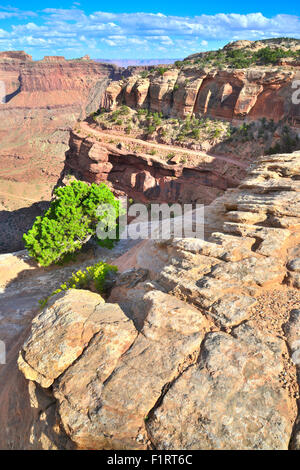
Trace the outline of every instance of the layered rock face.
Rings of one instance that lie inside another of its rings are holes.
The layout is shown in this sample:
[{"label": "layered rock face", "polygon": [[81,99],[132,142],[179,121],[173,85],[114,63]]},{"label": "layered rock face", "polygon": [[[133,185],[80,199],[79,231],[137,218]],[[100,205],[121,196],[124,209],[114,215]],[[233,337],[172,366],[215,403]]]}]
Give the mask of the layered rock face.
[{"label": "layered rock face", "polygon": [[299,71],[256,68],[244,70],[208,71],[199,69],[195,66],[185,66],[179,70],[170,68],[163,73],[153,72],[146,79],[138,76],[112,84],[108,87],[102,101],[102,106],[112,111],[118,103],[125,103],[129,106],[136,108],[145,107],[154,112],[161,112],[165,115],[176,117],[183,117],[193,113],[216,118],[235,120],[266,118],[278,121],[284,118],[289,118],[294,125],[300,125],[299,106],[292,103],[292,81],[300,77]]},{"label": "layered rock face", "polygon": [[[6,88],[13,90],[16,96],[11,96],[8,91],[5,101],[5,108],[10,107],[31,107],[31,100],[34,108],[40,108],[46,106],[75,104],[83,106],[88,95],[90,88],[99,80],[103,78],[118,78],[120,75],[120,69],[115,66],[107,64],[102,64],[89,60],[66,60],[62,57],[51,57],[46,56],[43,60],[33,62],[31,56],[23,52],[3,52],[0,56],[0,79],[5,81]],[[55,95],[43,95],[42,93],[56,92],[59,91],[66,91],[67,102],[60,103],[61,96],[60,93],[56,93],[56,99],[51,100]],[[40,92],[39,97],[39,101],[35,100],[37,92]],[[31,97],[26,95],[27,92],[31,93]],[[82,93],[75,94],[76,90]],[[26,102],[29,98],[30,102]]]},{"label": "layered rock face", "polygon": [[81,132],[70,132],[69,149],[66,153],[65,171],[67,175],[70,171],[77,177],[85,181],[98,183],[107,182],[117,194],[127,195],[135,200],[145,202],[153,201],[162,202],[178,202],[189,203],[196,202],[208,204],[229,187],[233,187],[237,185],[245,171],[243,167],[233,161],[219,160],[209,156],[203,157],[203,162],[196,166],[185,163],[168,163],[162,159],[141,153],[134,153],[97,139],[97,134],[93,135]]},{"label": "layered rock face", "polygon": [[[189,238],[144,242],[132,257],[129,252],[117,261],[120,267],[127,268],[118,278],[107,303],[103,303],[102,298],[89,292],[73,291],[53,297],[51,304],[35,318],[31,332],[20,353],[19,366],[32,387],[38,387],[41,399],[47,394],[56,408],[56,437],[63,434],[63,439],[50,444],[59,448],[73,446],[83,449],[276,449],[299,448],[299,421],[297,405],[299,394],[299,319],[300,294],[299,287],[300,225],[299,171],[300,153],[260,157],[238,188],[230,190],[206,210],[206,224],[211,224],[216,208],[221,226],[218,232],[210,230],[205,240]],[[38,417],[32,424],[32,434],[37,436],[46,417],[43,421]],[[131,259],[134,269],[128,271]],[[52,428],[49,419],[48,436]]]},{"label": "layered rock face", "polygon": [[120,77],[119,69],[113,65],[96,63],[90,60],[74,60],[70,61],[53,58],[35,62],[24,52],[10,52],[0,54],[0,155],[1,159],[0,184],[0,204],[11,210],[27,206],[42,199],[49,199],[63,167],[64,153],[67,149],[69,129],[73,127],[75,121],[98,109],[103,90],[107,85],[108,79]]},{"label": "layered rock face", "polygon": [[50,201],[53,188],[56,184],[64,165],[65,153],[68,147],[69,132],[76,120],[98,109],[102,94],[110,78],[118,77],[119,69],[111,65],[100,64],[89,60],[62,61],[55,58],[34,62],[26,53],[11,52],[0,55],[0,119],[0,157],[1,161],[0,178],[0,221],[2,229],[0,237],[0,252],[8,252],[23,249],[22,234],[29,229],[35,216],[41,214],[43,205],[39,207],[39,200]]}]

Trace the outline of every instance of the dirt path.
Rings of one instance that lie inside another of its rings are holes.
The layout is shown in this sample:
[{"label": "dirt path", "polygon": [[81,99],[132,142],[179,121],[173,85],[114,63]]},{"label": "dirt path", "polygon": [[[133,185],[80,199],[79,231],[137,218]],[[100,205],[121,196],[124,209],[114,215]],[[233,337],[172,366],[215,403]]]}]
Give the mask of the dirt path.
[{"label": "dirt path", "polygon": [[103,137],[110,138],[116,137],[120,141],[138,144],[142,146],[147,147],[151,149],[161,149],[161,150],[174,152],[186,155],[190,155],[199,157],[221,160],[226,162],[231,163],[241,168],[247,168],[248,164],[247,162],[243,162],[229,157],[217,155],[210,155],[204,152],[187,149],[175,146],[154,143],[118,134],[110,133],[105,133],[104,131],[95,129],[90,127],[87,122],[80,122],[80,128],[86,132],[95,134]]},{"label": "dirt path", "polygon": [[0,197],[1,195],[6,196],[10,196],[8,197],[20,200],[27,201],[35,203],[38,202],[37,199],[31,199],[26,197],[14,195],[14,194],[8,192],[0,191]]}]

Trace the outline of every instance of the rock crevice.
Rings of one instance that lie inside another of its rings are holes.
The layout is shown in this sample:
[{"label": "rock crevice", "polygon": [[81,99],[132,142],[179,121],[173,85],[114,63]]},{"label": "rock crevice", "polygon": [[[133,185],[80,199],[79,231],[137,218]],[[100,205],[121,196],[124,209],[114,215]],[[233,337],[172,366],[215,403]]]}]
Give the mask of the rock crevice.
[{"label": "rock crevice", "polygon": [[[299,152],[259,158],[238,188],[229,191],[206,210],[206,222],[210,227],[216,209],[223,222],[218,231],[206,230],[206,239],[176,239],[146,242],[135,256],[135,270],[121,274],[108,302],[90,310],[89,302],[97,302],[97,295],[82,291],[72,291],[53,300],[53,304],[35,319],[31,335],[24,346],[22,355],[26,360],[26,365],[20,361],[20,367],[27,378],[47,387],[52,384],[59,419],[66,434],[76,448],[95,449],[245,449],[299,449],[299,419],[297,405],[299,332],[299,309],[298,262],[300,254],[300,238],[299,187],[290,178],[299,171]],[[78,333],[84,316],[85,334]],[[277,226],[281,217],[285,217],[283,226]],[[33,375],[30,367],[42,373]],[[118,322],[111,322],[112,315],[118,318]]]}]

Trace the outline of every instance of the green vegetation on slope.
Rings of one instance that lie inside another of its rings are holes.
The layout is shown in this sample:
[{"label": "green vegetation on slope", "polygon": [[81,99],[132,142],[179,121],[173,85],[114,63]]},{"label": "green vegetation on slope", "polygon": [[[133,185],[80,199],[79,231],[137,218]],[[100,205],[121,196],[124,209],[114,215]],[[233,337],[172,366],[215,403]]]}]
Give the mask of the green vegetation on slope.
[{"label": "green vegetation on slope", "polygon": [[[183,119],[165,117],[162,112],[152,112],[147,109],[142,109],[134,110],[124,105],[111,112],[107,112],[103,110],[96,116],[94,116],[94,120],[103,130],[113,130],[117,126],[123,130],[128,135],[138,136],[144,138],[150,138],[155,135],[159,136],[160,142],[171,143],[183,143],[208,140],[214,141],[226,136],[230,125],[229,123],[220,121],[206,117],[200,118],[190,115]],[[126,113],[123,111],[126,107]]]},{"label": "green vegetation on slope", "polygon": [[[48,210],[43,217],[37,217],[31,229],[23,237],[27,249],[30,255],[36,259],[41,266],[48,266],[52,264],[64,261],[67,256],[79,250],[88,239],[96,234],[96,229],[99,222],[106,226],[106,231],[114,230],[117,224],[116,218],[120,215],[120,204],[108,187],[104,184],[89,184],[79,181],[75,181],[65,187],[61,187],[55,190],[55,198],[52,202]],[[98,211],[98,207],[105,204],[114,209],[114,216],[112,216],[112,212],[105,209]]]},{"label": "green vegetation on slope", "polygon": [[[206,148],[217,147],[217,151],[230,153],[235,152],[241,145],[245,147],[252,142],[252,148],[256,147],[255,154],[260,155],[278,152],[291,152],[300,148],[300,140],[296,132],[290,127],[288,119],[277,122],[263,118],[254,122],[244,122],[238,127],[233,126],[229,121],[211,118],[198,114],[189,115],[184,118],[174,118],[166,117],[162,113],[154,112],[144,108],[136,110],[123,105],[112,112],[102,110],[95,118],[95,122],[104,130],[114,130],[124,134],[165,144],[169,144],[199,150],[198,145],[205,143]],[[122,112],[122,125],[116,121],[115,116],[120,116]],[[153,150],[149,154],[156,155],[157,151]],[[110,143],[117,143],[112,139]],[[249,149],[243,149],[247,153]],[[158,155],[163,158],[162,154]]]},{"label": "green vegetation on slope", "polygon": [[99,262],[88,267],[84,270],[80,270],[72,274],[72,276],[57,289],[44,299],[39,301],[42,308],[45,307],[49,299],[56,294],[71,289],[79,289],[96,290],[99,294],[103,293],[105,285],[105,281],[110,272],[115,272],[119,269],[116,266],[110,265],[104,262]]},{"label": "green vegetation on slope", "polygon": [[207,67],[211,67],[222,68],[226,67],[233,68],[247,68],[253,66],[260,66],[275,65],[279,63],[280,59],[287,58],[292,58],[300,61],[300,50],[295,51],[293,50],[286,50],[282,48],[271,48],[268,46],[253,52],[250,48],[233,49],[231,50],[221,49],[217,51],[212,51],[205,53],[199,57],[195,58],[188,58],[183,61],[176,61],[175,66],[179,68],[187,65],[194,64],[202,68]]}]

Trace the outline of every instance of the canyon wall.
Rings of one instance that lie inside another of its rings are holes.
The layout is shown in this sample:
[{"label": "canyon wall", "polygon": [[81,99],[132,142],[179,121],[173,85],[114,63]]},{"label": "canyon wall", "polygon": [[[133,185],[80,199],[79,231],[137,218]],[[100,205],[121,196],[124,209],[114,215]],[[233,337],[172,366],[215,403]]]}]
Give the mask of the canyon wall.
[{"label": "canyon wall", "polygon": [[[78,119],[83,119],[101,106],[111,110],[122,102],[134,108],[145,108],[175,117],[183,117],[191,113],[236,121],[240,119],[256,119],[262,117],[277,120],[287,118],[294,127],[300,124],[299,105],[292,105],[292,81],[299,78],[299,71],[292,69],[257,68],[244,70],[205,71],[193,66],[185,66],[181,69],[169,67],[165,72],[144,70],[132,67],[124,70],[110,64],[101,64],[86,58],[75,60],[66,60],[62,57],[46,57],[40,61],[32,61],[32,57],[21,51],[0,53],[0,79],[5,85],[5,93],[0,104],[0,156],[2,165],[0,171],[0,222],[4,233],[9,233],[10,237],[0,238],[0,251],[5,252],[23,248],[21,235],[28,228],[39,211],[38,201],[50,201],[52,191],[65,168],[65,154],[69,145],[69,133]],[[181,169],[157,167],[149,158],[140,158],[127,152],[126,165],[123,153],[116,150],[102,149],[96,159],[97,165],[87,156],[83,157],[85,146],[69,151],[67,165],[88,181],[110,181],[115,188],[141,200],[175,200],[178,196],[187,201],[193,191],[187,188],[192,186],[198,188],[193,196],[208,203],[228,187],[235,186],[243,175],[234,166],[226,164],[225,169],[217,162],[193,170],[186,165]],[[22,227],[16,225],[16,217],[20,218],[23,207],[30,209],[24,212]],[[72,134],[70,146],[76,139]],[[91,154],[96,152],[96,143]]]},{"label": "canyon wall", "polygon": [[278,121],[284,118],[288,119],[293,126],[300,126],[300,106],[292,103],[292,95],[295,90],[291,87],[293,80],[300,80],[300,72],[296,69],[265,68],[259,67],[242,70],[202,70],[194,66],[186,66],[180,69],[170,67],[165,71],[153,71],[144,78],[137,75],[110,85],[103,96],[102,106],[111,111],[120,103],[124,103],[134,108],[148,108],[153,112],[161,112],[165,115],[173,117],[183,117],[193,113],[220,119],[236,120],[266,118]]},{"label": "canyon wall", "polygon": [[96,63],[90,60],[73,60],[69,61],[57,58],[43,60],[35,62],[24,52],[7,52],[0,54],[0,81],[2,81],[0,107],[0,156],[1,160],[0,181],[0,204],[9,209],[16,209],[49,197],[63,167],[64,156],[68,143],[68,132],[78,118],[83,118],[89,113],[98,109],[102,93],[109,79],[120,78],[120,69],[112,65]]},{"label": "canyon wall", "polygon": [[102,141],[100,143],[97,137],[90,134],[73,132],[70,133],[69,149],[66,153],[65,174],[72,173],[78,178],[85,181],[98,183],[104,182],[111,186],[114,192],[119,195],[125,195],[141,202],[147,202],[151,201],[173,203],[177,202],[188,203],[196,202],[208,204],[229,187],[237,186],[241,178],[245,173],[245,169],[240,167],[237,162],[222,160],[212,157],[203,158],[203,162],[197,165],[182,163],[167,162],[160,158],[141,153],[134,153],[130,151]]},{"label": "canyon wall", "polygon": [[[5,108],[10,107],[31,107],[31,101],[34,108],[40,108],[44,106],[53,106],[61,104],[75,104],[83,106],[91,88],[99,80],[106,78],[116,79],[121,77],[121,69],[111,64],[102,64],[86,58],[70,60],[67,60],[62,57],[46,57],[42,60],[37,61],[33,61],[31,57],[24,52],[13,52],[0,52],[0,79],[5,82],[7,93],[4,102]],[[62,91],[66,91],[67,102],[63,101],[61,93]],[[33,100],[38,96],[34,93],[40,93],[39,100]],[[32,99],[25,94],[30,92]],[[55,96],[54,101],[50,99]],[[29,98],[29,103],[25,102]],[[56,92],[54,96],[52,92]],[[13,92],[14,96],[10,96]]]},{"label": "canyon wall", "polygon": [[25,52],[6,52],[0,54],[0,79],[3,83],[0,89],[2,94],[0,101],[0,223],[2,228],[0,238],[0,252],[7,252],[22,249],[22,235],[31,225],[35,216],[41,213],[39,201],[48,201],[64,166],[65,152],[68,148],[69,132],[77,120],[98,109],[102,94],[110,79],[120,78],[120,69],[113,65],[97,63],[86,59],[69,61],[56,57],[35,62]]},{"label": "canyon wall", "polygon": [[[28,384],[17,370],[2,366],[2,378],[9,369],[11,379],[2,381],[1,408],[4,418],[0,434],[1,448],[62,449],[156,449],[160,450],[185,449],[300,449],[299,397],[300,243],[299,152],[258,158],[239,187],[228,191],[205,211],[205,224],[211,224],[217,210],[219,226],[212,228],[206,239],[180,238],[162,241],[145,240],[115,261],[120,270],[107,302],[95,292],[72,290],[54,296],[46,308],[35,317],[30,332],[25,331],[25,321],[3,309],[3,315],[17,327],[4,330],[14,335],[14,344],[18,345],[28,338],[21,349],[18,364]],[[1,256],[4,296],[4,308],[12,299],[39,295],[40,289],[47,294],[59,275],[58,284],[69,267],[38,268],[23,254]],[[10,360],[15,364],[18,347],[10,351]],[[32,305],[26,318],[37,314]],[[26,411],[12,415],[6,409]],[[13,387],[16,382],[19,386],[17,393]]]}]

